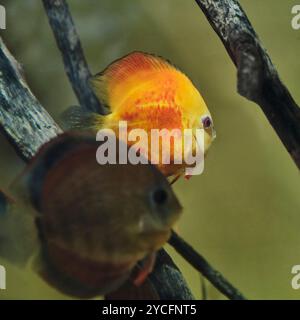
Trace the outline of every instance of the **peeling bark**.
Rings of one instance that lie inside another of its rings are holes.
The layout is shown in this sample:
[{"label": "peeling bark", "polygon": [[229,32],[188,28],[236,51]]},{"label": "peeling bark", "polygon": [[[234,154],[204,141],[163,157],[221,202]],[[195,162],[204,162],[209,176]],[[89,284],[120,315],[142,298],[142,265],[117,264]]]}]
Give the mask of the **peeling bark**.
[{"label": "peeling bark", "polygon": [[33,156],[42,145],[61,132],[61,130],[44,108],[41,105],[31,91],[24,79],[20,65],[9,52],[0,37],[0,127],[19,154],[23,159],[28,160]]}]

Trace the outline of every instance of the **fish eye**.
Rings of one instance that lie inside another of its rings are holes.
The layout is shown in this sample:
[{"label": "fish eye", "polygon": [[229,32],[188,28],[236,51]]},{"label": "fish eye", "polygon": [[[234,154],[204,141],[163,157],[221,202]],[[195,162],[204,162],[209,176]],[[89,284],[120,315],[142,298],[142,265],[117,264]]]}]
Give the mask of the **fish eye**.
[{"label": "fish eye", "polygon": [[212,120],[210,116],[205,116],[201,118],[202,123],[204,128],[207,129],[211,127],[212,125]]},{"label": "fish eye", "polygon": [[168,198],[168,194],[166,190],[162,188],[157,188],[152,194],[152,199],[155,204],[160,206],[165,204],[167,202]]}]

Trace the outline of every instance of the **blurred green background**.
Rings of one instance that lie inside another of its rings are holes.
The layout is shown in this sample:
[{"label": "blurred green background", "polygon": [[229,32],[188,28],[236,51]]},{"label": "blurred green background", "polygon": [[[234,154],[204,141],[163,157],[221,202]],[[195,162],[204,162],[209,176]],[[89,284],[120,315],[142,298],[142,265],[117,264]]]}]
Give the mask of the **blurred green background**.
[{"label": "blurred green background", "polygon": [[[236,71],[220,41],[193,0],[89,0],[85,1],[68,0],[91,69],[94,74],[103,69],[108,63],[134,50],[140,50],[164,56],[181,68],[194,82],[204,97],[213,116],[217,132],[217,137],[207,157],[204,175],[194,177],[189,181],[181,180],[175,184],[175,190],[184,207],[184,214],[178,227],[181,235],[188,241],[250,299],[300,299],[300,290],[293,290],[290,283],[292,278],[291,269],[293,265],[300,264],[300,177],[297,169],[258,106],[236,94]],[[33,92],[58,123],[60,113],[69,106],[78,104],[64,72],[62,62],[40,0],[9,0],[1,2],[7,9],[7,30],[0,32],[6,44],[24,68],[26,77]],[[300,102],[299,80],[300,76],[300,32],[291,28],[291,8],[300,1],[286,0],[240,0],[242,5],[277,67],[282,79],[296,100]],[[67,298],[46,285],[37,277],[23,270],[18,270],[7,264],[7,292],[0,291],[0,298]],[[15,176],[25,166],[2,135],[0,141],[0,186],[5,189]],[[200,276],[194,269],[169,249],[185,276],[196,297],[201,298]],[[224,299],[222,295],[207,283],[208,299]]]}]

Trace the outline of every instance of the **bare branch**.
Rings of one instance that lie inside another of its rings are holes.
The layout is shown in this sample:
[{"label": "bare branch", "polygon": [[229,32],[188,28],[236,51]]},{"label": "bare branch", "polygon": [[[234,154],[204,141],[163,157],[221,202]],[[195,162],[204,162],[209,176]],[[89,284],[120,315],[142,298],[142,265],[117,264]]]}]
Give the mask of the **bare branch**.
[{"label": "bare branch", "polygon": [[98,112],[105,115],[107,112],[104,106],[100,105],[99,101],[96,97],[90,85],[90,81],[91,76],[76,29],[67,4],[65,0],[43,0],[44,7],[46,12],[59,49],[62,55],[66,72],[69,78],[71,84],[81,106],[82,107],[94,112]]},{"label": "bare branch", "polygon": [[243,96],[259,105],[266,116],[299,169],[300,169],[300,109],[292,97],[288,90],[280,80],[277,72],[266,51],[262,46],[259,39],[245,13],[239,4],[237,0],[195,0],[205,15],[211,25],[223,43],[232,60],[237,67],[238,77],[238,92]]},{"label": "bare branch", "polygon": [[39,147],[61,132],[60,129],[47,112],[39,103],[27,85],[22,74],[21,67],[7,49],[0,37],[0,125],[2,130],[16,149],[23,159],[29,159],[35,154]]},{"label": "bare branch", "polygon": [[230,299],[239,300],[245,300],[245,297],[234,287],[225,279],[221,273],[217,271],[207,262],[205,258],[195,251],[192,247],[173,231],[169,243],[177,252],[197,270],[205,277],[223,294]]}]

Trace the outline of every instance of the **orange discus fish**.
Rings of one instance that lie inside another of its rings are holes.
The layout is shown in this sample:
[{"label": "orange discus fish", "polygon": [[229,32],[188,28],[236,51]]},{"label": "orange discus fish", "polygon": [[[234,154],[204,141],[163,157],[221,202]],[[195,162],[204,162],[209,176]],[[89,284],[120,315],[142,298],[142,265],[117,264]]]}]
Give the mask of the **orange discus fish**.
[{"label": "orange discus fish", "polygon": [[[166,129],[170,132],[177,129],[177,133],[171,136],[170,150],[164,155],[170,159],[169,163],[163,161],[162,148],[160,144],[159,154],[156,155],[158,167],[165,176],[180,176],[187,165],[184,161],[175,161],[183,157],[182,139],[184,129],[191,129],[193,133],[198,129],[204,129],[204,155],[215,137],[215,131],[210,113],[201,95],[187,76],[163,58],[150,54],[139,52],[133,52],[109,65],[104,71],[96,75],[92,80],[95,91],[102,104],[108,107],[112,113],[105,116],[94,114],[87,117],[78,116],[70,118],[80,119],[80,126],[98,131],[103,128],[113,129],[118,137],[118,128],[120,121],[127,121],[128,132],[132,129],[144,129],[148,136],[148,140],[139,144],[139,152],[153,161],[153,154],[150,155],[151,145],[151,129],[161,130]],[[196,144],[194,140],[190,151],[195,152]],[[134,142],[126,141],[130,145]]]}]

